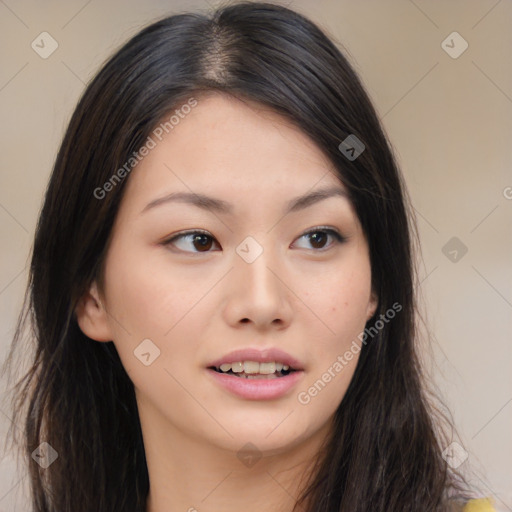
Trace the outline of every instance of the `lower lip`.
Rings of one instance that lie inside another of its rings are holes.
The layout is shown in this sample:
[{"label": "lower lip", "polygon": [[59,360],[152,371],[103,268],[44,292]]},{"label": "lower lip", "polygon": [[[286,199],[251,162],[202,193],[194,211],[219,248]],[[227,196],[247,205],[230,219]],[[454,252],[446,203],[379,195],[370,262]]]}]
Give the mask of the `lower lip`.
[{"label": "lower lip", "polygon": [[250,400],[270,400],[279,398],[287,394],[297,383],[303,376],[304,371],[295,371],[285,376],[269,379],[248,379],[244,377],[237,377],[227,374],[220,373],[214,370],[209,369],[207,370],[214,380],[222,387],[238,397]]}]

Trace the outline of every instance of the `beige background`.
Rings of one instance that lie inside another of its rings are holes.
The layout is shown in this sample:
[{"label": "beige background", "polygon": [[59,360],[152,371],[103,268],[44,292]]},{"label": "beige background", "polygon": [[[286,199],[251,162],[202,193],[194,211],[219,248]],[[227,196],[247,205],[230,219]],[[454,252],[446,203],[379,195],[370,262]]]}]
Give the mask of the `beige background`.
[{"label": "beige background", "polygon": [[[372,97],[401,164],[417,214],[424,259],[421,269],[422,287],[434,340],[436,379],[454,415],[464,448],[469,452],[468,462],[477,472],[476,484],[487,494],[494,494],[499,511],[512,510],[512,232],[511,228],[512,208],[512,2],[508,0],[414,0],[319,0],[284,2],[315,19],[345,50]],[[41,199],[63,131],[84,86],[112,51],[152,19],[188,9],[208,9],[215,1],[58,1],[0,0],[0,145],[0,316],[1,320],[0,353],[3,359],[11,338],[26,281],[26,265]],[[26,478],[16,474],[12,455],[6,454],[0,464],[0,511],[25,510]],[[30,43],[45,30],[58,42],[58,48],[46,61],[33,51]],[[455,30],[470,44],[467,50],[454,60],[444,51],[440,43]],[[469,249],[458,262],[452,262],[441,250],[454,235]],[[0,434],[4,439],[10,415],[6,405],[0,407]]]}]

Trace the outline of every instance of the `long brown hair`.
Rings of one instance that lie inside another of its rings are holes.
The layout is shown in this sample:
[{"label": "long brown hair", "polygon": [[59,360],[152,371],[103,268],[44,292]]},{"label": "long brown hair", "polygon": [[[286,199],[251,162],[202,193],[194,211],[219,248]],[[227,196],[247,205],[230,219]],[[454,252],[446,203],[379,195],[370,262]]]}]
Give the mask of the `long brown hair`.
[{"label": "long brown hair", "polygon": [[[333,430],[299,502],[307,512],[444,511],[448,492],[456,489],[455,478],[440,453],[447,440],[424,389],[417,352],[415,274],[412,253],[414,228],[401,175],[368,95],[344,55],[316,25],[295,11],[269,3],[243,2],[219,8],[209,16],[194,13],[171,16],[149,25],[125,44],[104,65],[85,90],[73,114],[57,156],[36,229],[26,300],[9,356],[11,363],[15,348],[22,350],[24,326],[31,324],[30,337],[37,343],[29,371],[14,386],[14,422],[24,425],[23,451],[29,464],[33,512],[144,512],[149,482],[133,385],[122,365],[113,343],[94,343],[79,330],[74,312],[78,300],[101,271],[111,230],[129,174],[103,194],[98,192],[144,143],[155,126],[177,106],[208,91],[219,91],[267,105],[302,129],[325,152],[349,193],[369,244],[373,283],[380,305],[368,324],[372,324],[397,303],[402,306],[399,313],[362,346],[355,374],[337,410]],[[59,454],[57,460],[44,471],[30,456],[44,440]],[[366,147],[357,158],[347,158],[339,144],[349,136],[356,136]]]}]

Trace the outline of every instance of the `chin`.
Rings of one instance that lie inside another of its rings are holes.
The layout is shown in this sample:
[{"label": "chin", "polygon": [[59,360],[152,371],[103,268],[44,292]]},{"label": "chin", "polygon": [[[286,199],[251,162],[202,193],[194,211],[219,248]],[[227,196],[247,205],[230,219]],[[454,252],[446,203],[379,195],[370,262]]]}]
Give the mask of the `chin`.
[{"label": "chin", "polygon": [[[266,424],[261,424],[252,426],[238,427],[236,431],[229,431],[234,437],[227,439],[223,438],[222,447],[237,452],[245,450],[258,452],[267,456],[278,455],[293,449],[303,443],[314,434],[315,429],[306,427],[300,428],[292,422],[286,427],[278,422],[269,422]],[[293,426],[293,430],[289,427]]]}]

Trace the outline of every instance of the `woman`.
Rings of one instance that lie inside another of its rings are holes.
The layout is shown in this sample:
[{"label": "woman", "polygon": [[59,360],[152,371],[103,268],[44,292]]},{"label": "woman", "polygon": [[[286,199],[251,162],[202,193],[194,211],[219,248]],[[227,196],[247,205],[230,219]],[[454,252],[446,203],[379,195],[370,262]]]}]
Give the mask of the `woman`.
[{"label": "woman", "polygon": [[344,56],[312,22],[286,8],[264,3],[241,3],[218,9],[211,17],[195,14],[172,16],[143,29],[108,61],[87,88],[72,117],[56,161],[37,228],[32,259],[28,299],[13,346],[20,344],[24,320],[31,318],[38,348],[31,369],[18,386],[16,418],[27,404],[25,438],[35,512],[131,512],[265,510],[285,511],[440,511],[462,509],[468,498],[461,478],[442,455],[451,442],[426,395],[415,347],[415,308],[410,215],[401,176],[367,94]]}]

